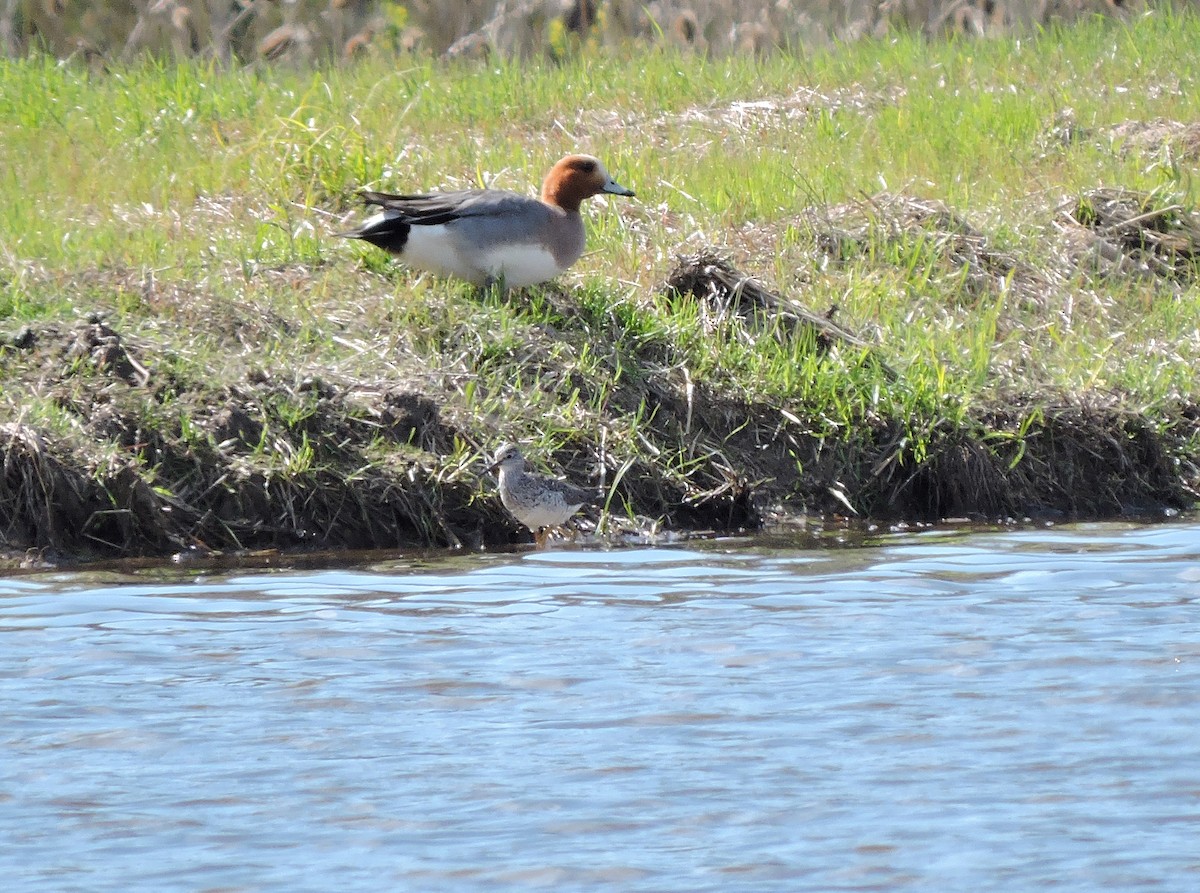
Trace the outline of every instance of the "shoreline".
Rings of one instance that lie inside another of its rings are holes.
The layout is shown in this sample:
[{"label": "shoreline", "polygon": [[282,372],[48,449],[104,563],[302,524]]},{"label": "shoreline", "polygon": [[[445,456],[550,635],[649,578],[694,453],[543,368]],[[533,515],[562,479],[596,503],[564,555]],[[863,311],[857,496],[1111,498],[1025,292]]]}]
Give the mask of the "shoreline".
[{"label": "shoreline", "polygon": [[[135,557],[234,556],[271,549],[298,556],[316,550],[500,547],[533,539],[500,505],[493,478],[483,472],[495,440],[465,426],[452,394],[417,391],[411,384],[255,373],[212,390],[159,372],[168,348],[140,334],[127,337],[94,313],[72,325],[27,326],[0,345],[0,355],[23,360],[25,375],[74,416],[71,435],[59,438],[17,421],[0,425],[4,467],[0,488],[7,549],[50,563]],[[1014,394],[1007,400],[979,404],[957,422],[934,425],[920,444],[907,439],[904,419],[875,416],[848,437],[814,433],[813,424],[777,402],[735,400],[684,374],[664,372],[653,350],[643,367],[623,369],[629,388],[614,388],[589,432],[572,430],[557,450],[532,454],[536,466],[605,492],[606,534],[618,538],[665,532],[681,535],[750,533],[771,526],[839,527],[864,524],[935,523],[950,518],[982,523],[1142,518],[1188,510],[1198,502],[1200,406],[1182,400],[1172,412],[1141,415],[1113,395]],[[709,254],[683,262],[663,288],[673,299],[704,302],[708,313],[723,313],[721,338],[784,338],[820,360],[865,368],[875,381],[901,386],[904,378],[876,356],[880,348],[774,294]],[[604,439],[636,405],[644,411],[640,436],[664,461],[612,451]],[[545,288],[538,294],[563,310],[576,299],[568,292]],[[169,408],[153,429],[146,424],[146,405]],[[600,514],[593,508],[580,516],[592,530]]]}]

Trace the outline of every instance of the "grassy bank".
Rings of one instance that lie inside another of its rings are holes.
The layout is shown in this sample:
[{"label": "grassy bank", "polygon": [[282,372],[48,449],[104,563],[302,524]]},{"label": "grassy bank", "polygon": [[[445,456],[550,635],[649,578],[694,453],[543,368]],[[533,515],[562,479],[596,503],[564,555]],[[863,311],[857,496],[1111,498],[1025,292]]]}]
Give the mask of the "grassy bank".
[{"label": "grassy bank", "polygon": [[[561,65],[373,63],[309,72],[142,63],[102,74],[44,59],[0,63],[0,444],[0,537],[12,548],[70,555],[277,547],[491,543],[523,535],[500,507],[481,457],[503,440],[522,440],[537,464],[603,488],[612,523],[726,530],[798,513],[904,519],[1112,514],[1192,505],[1200,479],[1197,410],[1200,105],[1200,19],[1161,10],[1125,25],[1104,19],[1019,40],[863,42],[816,55],[710,61],[658,51],[580,58]],[[528,191],[562,153],[591,150],[639,197],[591,203],[588,255],[556,283],[507,297],[409,272],[370,250],[329,236],[360,213],[354,190],[492,185]],[[826,315],[858,339],[833,345],[784,311],[742,306],[760,292]],[[762,288],[728,288],[747,275]]]}]

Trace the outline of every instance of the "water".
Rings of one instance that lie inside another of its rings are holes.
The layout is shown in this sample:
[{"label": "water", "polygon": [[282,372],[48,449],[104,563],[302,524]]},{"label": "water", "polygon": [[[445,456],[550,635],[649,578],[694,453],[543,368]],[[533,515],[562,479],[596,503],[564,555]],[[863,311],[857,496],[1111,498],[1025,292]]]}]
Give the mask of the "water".
[{"label": "water", "polygon": [[618,551],[565,550],[386,562],[340,570],[209,574],[174,572],[43,574],[0,580],[0,873],[5,891],[324,891],[554,889],[644,891],[1200,890],[1200,525],[1106,526],[995,533],[932,532],[886,537],[869,548],[806,550],[766,541]]}]

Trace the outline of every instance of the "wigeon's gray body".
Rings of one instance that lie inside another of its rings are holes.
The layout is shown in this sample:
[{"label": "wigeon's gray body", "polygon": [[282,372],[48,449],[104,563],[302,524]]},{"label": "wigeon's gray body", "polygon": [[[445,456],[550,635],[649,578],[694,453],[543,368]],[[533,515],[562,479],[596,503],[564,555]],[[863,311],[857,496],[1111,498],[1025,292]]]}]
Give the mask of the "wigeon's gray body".
[{"label": "wigeon's gray body", "polygon": [[635,193],[612,180],[599,159],[589,155],[569,155],[557,162],[545,178],[539,199],[501,190],[487,189],[425,194],[396,195],[365,191],[366,202],[384,209],[355,229],[338,235],[364,240],[395,254],[413,268],[456,277],[482,287],[497,281],[512,289],[547,281],[571,266],[584,253],[585,231],[579,208],[584,200],[601,192],[631,197]]},{"label": "wigeon's gray body", "polygon": [[518,521],[533,532],[538,542],[542,542],[541,529],[562,527],[585,503],[593,502],[594,494],[573,484],[544,475],[527,471],[526,462],[518,447],[512,444],[503,444],[497,451],[489,471],[498,471],[499,492],[503,505]]}]

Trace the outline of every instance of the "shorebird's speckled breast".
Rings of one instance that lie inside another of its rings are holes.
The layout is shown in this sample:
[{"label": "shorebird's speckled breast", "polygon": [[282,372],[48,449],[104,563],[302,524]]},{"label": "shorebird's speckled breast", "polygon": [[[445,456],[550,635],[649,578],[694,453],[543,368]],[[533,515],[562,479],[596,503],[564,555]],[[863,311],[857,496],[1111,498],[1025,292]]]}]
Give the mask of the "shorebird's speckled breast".
[{"label": "shorebird's speckled breast", "polygon": [[502,468],[499,477],[499,489],[502,503],[525,526],[535,531],[543,527],[556,527],[564,525],[588,499],[587,492],[567,482],[546,478],[507,468]]}]

